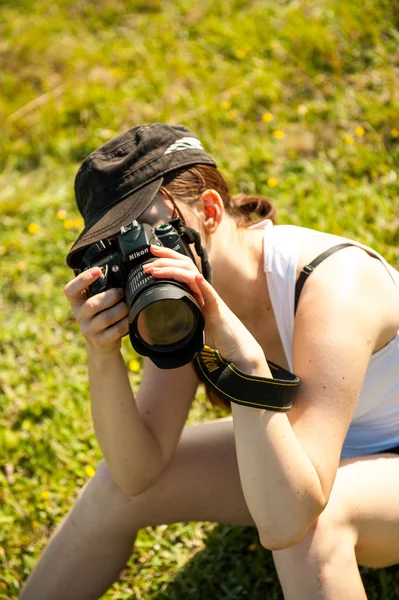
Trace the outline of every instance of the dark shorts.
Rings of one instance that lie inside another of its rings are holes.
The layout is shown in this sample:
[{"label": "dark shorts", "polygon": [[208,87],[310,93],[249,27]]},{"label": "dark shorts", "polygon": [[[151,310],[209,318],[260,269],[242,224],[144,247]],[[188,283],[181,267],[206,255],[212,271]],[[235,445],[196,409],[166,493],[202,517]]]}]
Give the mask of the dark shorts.
[{"label": "dark shorts", "polygon": [[399,454],[399,446],[397,446],[395,447],[390,448],[379,452],[380,453],[392,453]]}]

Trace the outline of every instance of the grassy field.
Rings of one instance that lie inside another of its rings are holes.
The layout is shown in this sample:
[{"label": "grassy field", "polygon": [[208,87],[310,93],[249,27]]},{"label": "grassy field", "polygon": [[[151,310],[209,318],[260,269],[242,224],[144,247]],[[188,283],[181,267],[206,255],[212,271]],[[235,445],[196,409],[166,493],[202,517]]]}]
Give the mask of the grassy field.
[{"label": "grassy field", "polygon": [[[0,600],[14,599],[55,525],[71,506],[81,485],[93,475],[100,456],[90,418],[84,346],[62,291],[71,274],[65,264],[65,254],[83,225],[73,199],[73,178],[79,164],[90,151],[129,126],[153,121],[179,122],[190,126],[230,180],[233,191],[257,191],[275,200],[280,222],[299,224],[356,238],[381,252],[399,267],[399,88],[399,0],[225,0],[194,3],[187,0],[54,0],[21,0],[14,2],[1,0],[0,5],[0,285]],[[104,599],[220,600],[282,598],[270,554],[260,546],[255,530],[203,523],[194,523],[144,530],[124,574]],[[399,569],[361,570],[370,600],[390,600],[399,597]],[[126,343],[123,350],[134,387],[140,382],[140,360]],[[199,395],[189,416],[192,422],[217,416]]]}]

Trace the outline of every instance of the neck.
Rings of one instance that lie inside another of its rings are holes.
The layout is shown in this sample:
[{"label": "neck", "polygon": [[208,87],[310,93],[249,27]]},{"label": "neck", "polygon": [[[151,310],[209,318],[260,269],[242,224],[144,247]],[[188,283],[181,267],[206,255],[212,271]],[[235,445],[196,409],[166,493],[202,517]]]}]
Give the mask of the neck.
[{"label": "neck", "polygon": [[271,312],[271,304],[264,271],[263,229],[238,229],[234,223],[229,223],[229,231],[224,231],[224,238],[229,240],[228,246],[224,245],[216,251],[216,260],[211,260],[214,267],[214,287],[229,307],[246,326],[251,329],[259,324],[259,317],[264,321]]}]

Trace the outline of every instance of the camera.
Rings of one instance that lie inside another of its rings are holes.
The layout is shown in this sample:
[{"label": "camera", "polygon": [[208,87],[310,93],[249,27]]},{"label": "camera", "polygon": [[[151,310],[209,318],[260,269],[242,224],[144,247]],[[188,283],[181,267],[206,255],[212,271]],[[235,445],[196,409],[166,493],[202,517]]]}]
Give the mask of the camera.
[{"label": "camera", "polygon": [[[104,239],[92,244],[82,256],[82,269],[75,269],[75,275],[96,265],[102,269],[102,276],[89,287],[89,294],[94,295],[114,287],[122,287],[125,291],[125,301],[128,307],[129,334],[130,342],[137,353],[150,358],[159,368],[168,369],[180,367],[192,361],[196,353],[200,351],[204,344],[204,334],[205,320],[199,305],[186,284],[170,279],[155,278],[143,270],[143,265],[157,259],[150,251],[150,245],[166,246],[195,260],[188,245],[190,239],[187,231],[178,217],[153,228],[146,223],[140,224],[135,220],[128,225],[121,228],[115,240]],[[185,236],[188,243],[183,240]]]}]

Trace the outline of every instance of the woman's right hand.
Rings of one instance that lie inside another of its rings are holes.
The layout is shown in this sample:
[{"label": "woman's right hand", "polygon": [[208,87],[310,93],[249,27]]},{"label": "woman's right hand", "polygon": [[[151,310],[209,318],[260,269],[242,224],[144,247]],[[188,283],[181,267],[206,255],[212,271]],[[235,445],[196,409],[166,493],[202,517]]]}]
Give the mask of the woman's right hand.
[{"label": "woman's right hand", "polygon": [[128,309],[123,299],[125,290],[118,288],[113,288],[87,298],[87,290],[91,284],[99,278],[102,273],[100,267],[94,267],[81,273],[65,286],[65,294],[70,303],[77,322],[90,348],[99,354],[110,354],[120,349],[121,339],[128,331]]}]

